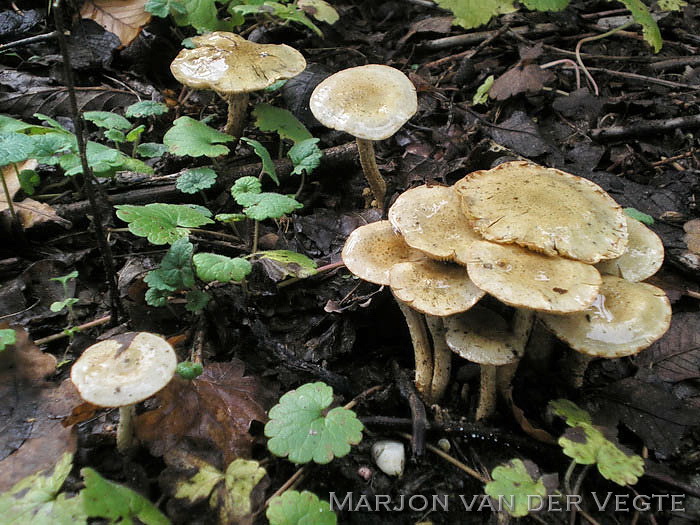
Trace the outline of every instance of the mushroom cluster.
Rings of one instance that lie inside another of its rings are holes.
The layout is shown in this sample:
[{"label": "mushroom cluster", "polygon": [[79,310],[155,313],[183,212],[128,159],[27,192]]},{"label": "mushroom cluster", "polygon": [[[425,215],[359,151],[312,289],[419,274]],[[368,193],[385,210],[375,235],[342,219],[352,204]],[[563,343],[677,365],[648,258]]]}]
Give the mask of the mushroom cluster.
[{"label": "mushroom cluster", "polygon": [[[349,270],[360,278],[390,287],[406,318],[415,351],[417,388],[427,402],[438,402],[448,385],[452,352],[481,365],[481,387],[476,419],[488,417],[495,409],[497,385],[508,385],[523,353],[535,318],[539,317],[548,328],[577,351],[591,357],[617,357],[635,354],[663,335],[670,324],[671,307],[662,289],[640,282],[655,273],[663,262],[663,248],[657,236],[642,224],[625,216],[621,207],[595,183],[564,172],[518,161],[471,173],[451,187],[422,186],[403,192],[389,210],[388,219],[357,228],[348,238],[341,257]],[[511,323],[476,303],[487,293],[515,310]]]}]

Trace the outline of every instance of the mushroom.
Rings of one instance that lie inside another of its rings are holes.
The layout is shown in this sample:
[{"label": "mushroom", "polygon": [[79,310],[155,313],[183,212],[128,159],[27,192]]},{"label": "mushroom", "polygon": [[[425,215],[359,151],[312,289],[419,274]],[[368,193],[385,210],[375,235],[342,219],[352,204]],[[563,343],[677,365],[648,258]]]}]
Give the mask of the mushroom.
[{"label": "mushroom", "polygon": [[602,273],[617,276],[629,281],[643,281],[656,273],[664,262],[664,249],[662,241],[654,232],[639,221],[627,216],[628,242],[625,252],[618,258],[602,261],[596,264],[596,268]]},{"label": "mushroom", "polygon": [[133,332],[122,334],[90,346],[73,365],[71,371],[71,379],[85,401],[101,407],[119,408],[120,417],[117,433],[117,449],[124,454],[131,446],[133,441],[133,417],[135,404],[141,402],[159,391],[169,383],[175,373],[177,358],[172,346],[163,338],[146,332]]},{"label": "mushroom", "polygon": [[585,355],[578,362],[578,369],[572,367],[572,376],[575,386],[581,386],[586,365],[593,357],[615,358],[633,355],[648,347],[669,329],[671,317],[670,303],[663,290],[646,283],[630,282],[614,276],[603,276],[600,292],[593,304],[583,311],[567,315],[539,314],[540,318],[548,329],[572,348]]},{"label": "mushroom", "polygon": [[475,230],[487,240],[507,244],[516,244],[552,256],[557,255],[593,264],[601,260],[616,258],[623,254],[627,243],[627,226],[623,210],[602,188],[586,179],[555,169],[546,168],[527,162],[518,161],[504,163],[490,170],[473,172],[456,183],[455,188],[462,198],[464,211],[471,220]]},{"label": "mushroom", "polygon": [[302,72],[306,66],[305,58],[296,50],[286,45],[262,44],[251,42],[236,34],[219,31],[191,38],[197,47],[193,49],[183,49],[171,63],[171,71],[177,80],[184,85],[197,89],[212,89],[228,102],[228,115],[224,131],[237,139],[241,137],[245,123],[245,114],[249,97],[249,93],[263,89],[280,80],[292,78]]},{"label": "mushroom", "polygon": [[343,70],[330,76],[317,85],[311,96],[309,106],[317,120],[327,127],[349,133],[356,138],[360,160],[364,173],[378,207],[383,207],[386,194],[386,184],[377,167],[373,145],[373,141],[386,139],[391,136],[413,116],[417,110],[417,98],[415,88],[409,79],[397,69],[385,65],[371,64]]}]

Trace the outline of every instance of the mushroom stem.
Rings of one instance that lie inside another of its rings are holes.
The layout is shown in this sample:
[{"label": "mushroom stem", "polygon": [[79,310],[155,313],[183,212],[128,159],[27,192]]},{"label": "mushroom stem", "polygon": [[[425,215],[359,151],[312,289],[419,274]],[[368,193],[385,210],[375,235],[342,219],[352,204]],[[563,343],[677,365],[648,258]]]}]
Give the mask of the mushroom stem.
[{"label": "mushroom stem", "polygon": [[119,418],[116,441],[118,451],[123,454],[127,453],[132,448],[134,440],[133,421],[135,410],[135,405],[129,405],[125,406],[119,407]]},{"label": "mushroom stem", "polygon": [[248,105],[249,97],[249,93],[240,93],[236,94],[230,94],[225,97],[228,103],[228,114],[224,132],[232,136],[237,140],[242,136],[246,121],[246,110]]},{"label": "mushroom stem", "polygon": [[377,167],[375,153],[373,145],[373,141],[365,139],[356,138],[361,165],[366,179],[372,192],[378,208],[383,208],[386,192],[386,184]]},{"label": "mushroom stem", "polygon": [[496,404],[496,389],[497,367],[494,365],[486,365],[482,364],[480,367],[480,391],[478,404],[475,417],[477,421],[490,417],[495,412]]},{"label": "mushroom stem", "polygon": [[[512,323],[513,339],[513,346],[518,349],[521,356],[523,355],[531,333],[535,318],[535,314],[533,310],[519,308],[515,311]],[[520,357],[512,362],[498,367],[497,374],[497,384],[498,392],[505,397],[506,392],[510,386],[517,370],[519,363]]]},{"label": "mushroom stem", "polygon": [[415,358],[415,384],[418,391],[426,401],[432,402],[433,356],[423,316],[399,299],[395,297],[396,301],[404,316],[408,327],[414,350]]},{"label": "mushroom stem", "polygon": [[433,375],[431,385],[431,398],[432,402],[439,402],[446,390],[450,380],[452,352],[445,340],[445,328],[442,318],[431,315],[425,315],[427,325],[432,337],[433,345]]},{"label": "mushroom stem", "polygon": [[571,351],[571,354],[565,366],[567,372],[566,376],[570,385],[574,388],[578,388],[582,387],[586,370],[589,364],[593,359],[593,357],[576,351]]}]

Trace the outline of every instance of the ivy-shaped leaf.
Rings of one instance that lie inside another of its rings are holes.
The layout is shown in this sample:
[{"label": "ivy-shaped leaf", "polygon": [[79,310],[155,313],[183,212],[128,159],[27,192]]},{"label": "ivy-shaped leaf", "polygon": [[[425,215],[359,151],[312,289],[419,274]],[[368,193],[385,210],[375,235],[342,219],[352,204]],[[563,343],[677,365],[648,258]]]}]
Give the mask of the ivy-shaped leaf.
[{"label": "ivy-shaped leaf", "polygon": [[152,270],[145,276],[144,281],[148,284],[150,288],[159,290],[174,291],[192,288],[195,284],[194,273],[192,266],[192,256],[194,247],[186,237],[175,241],[163,258],[159,268]]},{"label": "ivy-shaped leaf", "polygon": [[22,162],[32,157],[34,150],[34,142],[31,137],[20,133],[0,133],[0,167],[16,163]]},{"label": "ivy-shaped leaf", "polygon": [[439,6],[452,12],[454,16],[453,24],[458,25],[466,29],[470,29],[478,27],[490,21],[492,17],[499,15],[516,11],[513,0],[434,0]]},{"label": "ivy-shaped leaf", "polygon": [[230,149],[222,144],[235,140],[232,136],[218,131],[203,123],[189,117],[184,116],[175,120],[172,127],[168,130],[163,138],[163,143],[167,146],[170,153],[181,156],[201,157],[199,156],[217,157],[228,153]]},{"label": "ivy-shaped leaf", "polygon": [[299,492],[292,490],[288,490],[281,495],[272,498],[266,512],[266,516],[271,525],[337,525],[337,516],[331,509],[330,505],[326,500],[321,500],[313,493],[306,491]]},{"label": "ivy-shaped leaf", "polygon": [[192,312],[199,312],[203,310],[207,305],[211,299],[211,296],[207,293],[203,291],[195,289],[196,290],[190,290],[186,295],[186,310]]},{"label": "ivy-shaped leaf", "polygon": [[234,199],[237,199],[240,195],[248,193],[260,193],[262,190],[262,185],[257,177],[249,176],[243,177],[236,180],[230,191]]},{"label": "ivy-shaped leaf", "polygon": [[131,128],[132,124],[130,121],[123,117],[114,113],[105,111],[87,111],[83,113],[84,119],[91,122],[97,126],[102,128],[119,130],[123,131]]},{"label": "ivy-shaped leaf", "polygon": [[308,130],[290,111],[263,103],[256,105],[252,113],[255,119],[255,126],[262,131],[269,132],[275,132],[279,135],[281,139],[289,139],[296,143],[300,142],[313,138],[312,134]]},{"label": "ivy-shaped leaf", "polygon": [[275,193],[262,193],[256,194],[250,193],[246,193],[239,196],[236,200],[244,208],[243,212],[249,218],[260,221],[272,218],[279,218],[303,207],[304,206],[292,197]]},{"label": "ivy-shaped leaf", "polygon": [[291,174],[301,174],[305,171],[307,175],[312,173],[313,170],[319,166],[323,154],[317,144],[319,142],[319,138],[312,138],[297,143],[291,148],[287,154],[292,161],[294,168]]},{"label": "ivy-shaped leaf", "polygon": [[544,498],[547,494],[547,490],[539,474],[539,470],[533,462],[527,460],[513,459],[509,463],[497,467],[490,473],[493,480],[485,485],[485,493],[497,502],[503,502],[502,508],[514,517],[524,517],[529,513],[532,497],[537,496]]},{"label": "ivy-shaped leaf", "polygon": [[275,165],[268,150],[259,142],[255,140],[246,138],[241,138],[241,141],[251,146],[257,156],[261,159],[262,167],[262,172],[269,175],[276,184],[279,185],[279,180],[276,171]]},{"label": "ivy-shaped leaf", "polygon": [[215,184],[217,177],[216,172],[210,168],[202,167],[190,169],[182,173],[178,178],[176,182],[176,188],[183,193],[192,194],[202,191],[211,187]]},{"label": "ivy-shaped leaf", "polygon": [[129,205],[121,205],[115,206],[119,218],[128,223],[130,232],[138,236],[147,238],[152,244],[159,245],[172,243],[178,239],[189,235],[189,229],[214,222],[209,218],[211,214],[186,205],[179,205],[159,203],[154,203],[143,206]]},{"label": "ivy-shaped leaf", "polygon": [[160,157],[168,151],[167,147],[163,144],[157,143],[153,143],[152,142],[139,144],[136,148],[136,154],[142,157],[147,158],[153,158]]},{"label": "ivy-shaped leaf", "polygon": [[556,400],[550,401],[549,406],[552,409],[553,413],[563,418],[569,426],[573,427],[583,423],[588,424],[592,424],[592,419],[589,413],[579,407],[574,403],[567,399],[560,399]]},{"label": "ivy-shaped leaf", "polygon": [[194,264],[198,277],[205,282],[210,282],[217,281],[223,283],[227,283],[232,281],[239,282],[243,281],[252,270],[252,265],[248,260],[241,258],[232,258],[221,255],[210,253],[199,253],[194,256]]},{"label": "ivy-shaped leaf", "polygon": [[125,116],[128,118],[137,118],[162,115],[168,112],[168,108],[166,104],[160,102],[145,100],[133,104],[127,107],[125,111]]},{"label": "ivy-shaped leaf", "polygon": [[269,411],[270,420],[265,426],[265,435],[269,438],[268,449],[275,455],[286,458],[295,463],[305,463],[312,461],[321,464],[326,464],[334,458],[347,455],[350,451],[350,446],[361,442],[363,426],[353,411],[341,407],[337,407],[327,411],[333,400],[332,388],[321,382],[306,384],[283,395],[278,404]]}]

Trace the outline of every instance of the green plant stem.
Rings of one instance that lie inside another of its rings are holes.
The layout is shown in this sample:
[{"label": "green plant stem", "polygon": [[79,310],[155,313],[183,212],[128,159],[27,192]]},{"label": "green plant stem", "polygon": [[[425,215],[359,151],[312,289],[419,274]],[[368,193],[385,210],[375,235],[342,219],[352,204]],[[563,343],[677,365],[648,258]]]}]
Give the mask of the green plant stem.
[{"label": "green plant stem", "polygon": [[300,184],[294,196],[294,197],[297,201],[305,185],[306,173],[305,171],[302,171]]},{"label": "green plant stem", "polygon": [[[12,200],[12,196],[11,196],[4,176],[0,176],[2,183],[3,189],[8,207],[10,211],[13,221],[18,222],[17,216],[14,207]],[[13,163],[16,173],[17,169],[16,163]]]},{"label": "green plant stem", "polygon": [[575,460],[572,460],[568,467],[564,477],[563,482],[564,488],[567,494],[572,494],[571,479],[577,464]]},{"label": "green plant stem", "polygon": [[365,139],[356,138],[361,165],[363,169],[364,174],[374,198],[375,204],[378,208],[383,209],[386,192],[386,184],[377,167],[375,153],[373,145],[373,141]]},{"label": "green plant stem", "polygon": [[586,77],[594,88],[594,94],[599,96],[599,90],[597,84],[583,62],[580,51],[583,44],[606,38],[635,24],[633,20],[618,27],[604,33],[584,38],[578,41],[575,50],[576,61]]}]

